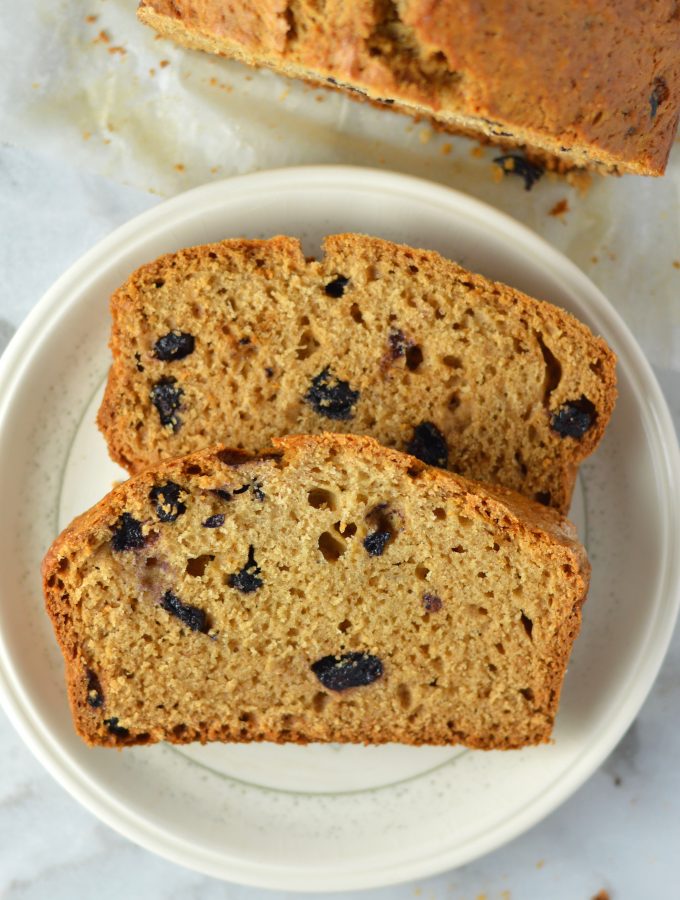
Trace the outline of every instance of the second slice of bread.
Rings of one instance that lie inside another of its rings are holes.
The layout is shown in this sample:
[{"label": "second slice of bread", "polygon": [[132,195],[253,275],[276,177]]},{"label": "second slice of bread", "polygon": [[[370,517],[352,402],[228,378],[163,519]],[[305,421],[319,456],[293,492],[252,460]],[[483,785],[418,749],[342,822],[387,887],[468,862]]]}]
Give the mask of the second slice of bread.
[{"label": "second slice of bread", "polygon": [[131,472],[220,441],[252,451],[285,433],[351,432],[371,435],[387,446],[407,450],[429,464],[447,467],[468,477],[501,484],[563,511],[568,509],[578,464],[597,447],[615,402],[615,358],[605,343],[564,310],[472,273],[433,252],[414,249],[363,235],[346,234],[327,237],[322,261],[305,260],[298,240],[281,236],[266,241],[232,240],[173,253],[139,269],[112,297],[112,368],[98,421],[114,458]]},{"label": "second slice of bread", "polygon": [[88,743],[115,746],[158,741],[237,740],[456,743],[483,748],[513,748],[549,740],[570,649],[579,628],[590,568],[571,524],[556,513],[504,489],[480,486],[356,435],[291,436],[274,442],[274,449],[255,456],[221,447],[162,463],[128,480],[68,527],[49,550],[43,568],[47,607],[65,657],[75,727]]}]

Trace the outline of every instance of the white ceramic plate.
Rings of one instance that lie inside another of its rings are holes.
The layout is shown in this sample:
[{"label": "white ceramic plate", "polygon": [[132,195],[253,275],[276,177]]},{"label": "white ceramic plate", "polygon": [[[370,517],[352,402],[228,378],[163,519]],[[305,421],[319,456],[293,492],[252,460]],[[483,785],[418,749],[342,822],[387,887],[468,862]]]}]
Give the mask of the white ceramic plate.
[{"label": "white ceramic plate", "polygon": [[[467,862],[521,833],[557,806],[587,778],[615,745],[638,711],[659,668],[672,631],[679,600],[679,459],[674,431],[659,388],[630,333],[594,285],[567,260],[519,224],[488,207],[448,189],[408,177],[362,169],[318,167],[261,173],[199,188],[163,204],[122,227],[88,253],[59,280],[29,316],[3,357],[0,375],[0,494],[2,498],[0,590],[0,684],[5,708],[33,752],[70,792],[103,820],[138,843],[173,860],[218,877],[266,887],[305,890],[365,888],[418,878]],[[40,558],[60,528],[125,475],[110,462],[93,420],[108,364],[108,296],[135,267],[166,251],[230,236],[298,235],[309,253],[317,252],[323,234],[354,229],[437,250],[485,274],[565,306],[605,337],[619,354],[620,398],[605,441],[582,471],[577,518],[593,563],[593,579],[584,622],[567,677],[553,745],[516,752],[470,752],[459,748],[243,746],[218,745],[178,749],[163,745],[116,752],[85,747],[73,732],[65,694],[62,661],[43,609],[39,576]]]}]

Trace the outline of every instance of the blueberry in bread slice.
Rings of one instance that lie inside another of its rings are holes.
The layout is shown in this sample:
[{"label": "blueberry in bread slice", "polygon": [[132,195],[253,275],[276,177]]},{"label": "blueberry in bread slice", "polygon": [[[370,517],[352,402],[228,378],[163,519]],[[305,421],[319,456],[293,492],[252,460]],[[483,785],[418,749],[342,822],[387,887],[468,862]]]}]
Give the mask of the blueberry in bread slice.
[{"label": "blueberry in bread slice", "polygon": [[470,478],[501,484],[566,513],[579,464],[599,443],[615,402],[615,358],[604,342],[564,310],[472,273],[436,254],[353,233],[327,237],[322,261],[306,260],[297,240],[281,236],[266,241],[232,240],[173,253],[139,269],[111,298],[113,363],[98,421],[113,458],[131,472],[219,442],[255,451],[280,434],[332,431],[368,434],[387,446],[410,452],[429,464],[451,469]]},{"label": "blueberry in bread slice", "polygon": [[284,437],[257,455],[220,446],[156,465],[126,481],[68,527],[50,548],[43,565],[46,604],[65,658],[69,693],[76,729],[88,744],[119,746],[160,741],[319,741],[424,744],[460,743],[477,748],[514,748],[549,740],[570,650],[578,630],[589,577],[588,561],[570,523],[558,513],[505,489],[476,484],[361,436],[329,435]]}]

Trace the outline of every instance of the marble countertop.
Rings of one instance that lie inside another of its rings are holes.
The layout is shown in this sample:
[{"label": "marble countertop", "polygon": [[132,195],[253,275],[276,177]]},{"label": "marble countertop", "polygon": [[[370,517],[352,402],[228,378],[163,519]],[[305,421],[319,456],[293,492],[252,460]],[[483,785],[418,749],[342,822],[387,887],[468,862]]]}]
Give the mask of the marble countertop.
[{"label": "marble countertop", "polygon": [[[677,859],[680,837],[680,638],[677,631],[657,682],[633,725],[610,757],[580,790],[538,826],[499,850],[460,869],[420,882],[365,893],[372,900],[415,898],[465,900],[512,900],[550,897],[554,900],[586,900],[605,890],[612,899],[678,896]],[[193,873],[144,851],[108,828],[79,806],[39,765],[0,712],[0,896],[13,900],[77,898],[223,898],[272,898],[292,896],[230,885]],[[0,350],[47,287],[87,249],[121,223],[158,202],[158,197],[95,174],[84,174],[72,164],[51,155],[48,150],[6,145],[0,145],[0,338]],[[680,427],[680,374],[668,369],[655,370],[672,411],[676,427]]]}]

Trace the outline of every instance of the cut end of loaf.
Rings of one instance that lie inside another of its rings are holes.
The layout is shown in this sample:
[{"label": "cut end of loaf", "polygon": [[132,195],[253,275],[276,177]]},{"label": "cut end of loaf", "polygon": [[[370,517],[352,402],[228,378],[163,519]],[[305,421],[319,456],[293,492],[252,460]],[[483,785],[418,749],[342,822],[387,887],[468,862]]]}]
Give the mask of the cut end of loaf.
[{"label": "cut end of loaf", "polygon": [[549,740],[567,660],[580,623],[580,610],[588,585],[588,563],[570,525],[556,513],[502,489],[490,490],[381,446],[368,437],[329,435],[282,437],[271,450],[255,456],[221,447],[164,463],[129,480],[74,523],[53,543],[43,567],[47,608],[65,657],[71,703],[77,730],[88,743],[116,747],[167,740],[403,742],[508,749]]}]

